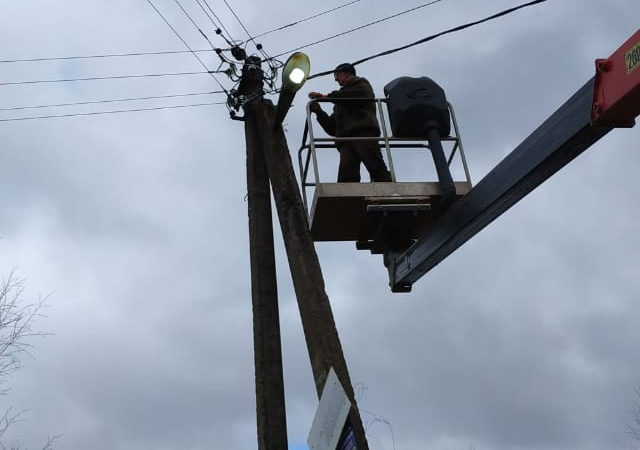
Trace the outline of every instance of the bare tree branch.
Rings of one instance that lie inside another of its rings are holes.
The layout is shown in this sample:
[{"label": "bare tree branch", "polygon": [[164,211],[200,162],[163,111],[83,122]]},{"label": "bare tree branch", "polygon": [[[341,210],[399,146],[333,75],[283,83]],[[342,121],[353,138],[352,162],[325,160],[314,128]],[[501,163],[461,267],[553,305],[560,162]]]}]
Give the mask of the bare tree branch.
[{"label": "bare tree branch", "polygon": [[36,303],[23,303],[20,298],[24,291],[24,281],[16,278],[13,272],[0,283],[0,383],[4,382],[9,375],[21,367],[20,357],[24,353],[28,353],[32,346],[31,339],[35,337],[44,337],[47,333],[32,331],[33,321],[41,315],[41,311],[45,305],[47,298],[40,298]]},{"label": "bare tree branch", "polygon": [[[0,396],[6,395],[9,390],[7,384],[8,378],[23,365],[21,358],[25,355],[29,356],[32,348],[32,339],[45,337],[48,333],[36,331],[32,328],[36,319],[42,316],[41,312],[46,305],[47,297],[41,298],[36,302],[32,303],[24,302],[21,297],[24,292],[24,280],[17,278],[12,270],[9,276],[0,280]],[[24,411],[14,412],[10,406],[4,412],[0,412],[0,440],[11,426],[23,420]],[[0,441],[0,450],[23,450],[22,444],[14,443],[8,446]],[[51,450],[60,436],[55,436],[49,438],[42,450]]]},{"label": "bare tree branch", "polygon": [[628,428],[628,432],[634,441],[640,442],[640,387],[636,387],[635,390],[636,395],[636,399],[634,403],[634,410],[632,414],[632,424]]}]

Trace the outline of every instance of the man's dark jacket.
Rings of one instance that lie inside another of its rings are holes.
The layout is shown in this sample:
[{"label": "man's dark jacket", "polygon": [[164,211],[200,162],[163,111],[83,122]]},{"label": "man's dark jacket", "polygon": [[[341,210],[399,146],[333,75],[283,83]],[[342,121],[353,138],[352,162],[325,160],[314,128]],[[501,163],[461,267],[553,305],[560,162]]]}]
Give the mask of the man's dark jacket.
[{"label": "man's dark jacket", "polygon": [[[318,121],[324,130],[330,135],[338,137],[357,136],[380,136],[380,130],[376,113],[376,102],[341,103],[337,102],[334,105],[333,115],[329,115],[323,111],[317,111],[317,117]],[[365,78],[354,76],[345,83],[339,90],[331,92],[326,97],[330,99],[353,98],[375,98],[373,90],[370,84]]]}]

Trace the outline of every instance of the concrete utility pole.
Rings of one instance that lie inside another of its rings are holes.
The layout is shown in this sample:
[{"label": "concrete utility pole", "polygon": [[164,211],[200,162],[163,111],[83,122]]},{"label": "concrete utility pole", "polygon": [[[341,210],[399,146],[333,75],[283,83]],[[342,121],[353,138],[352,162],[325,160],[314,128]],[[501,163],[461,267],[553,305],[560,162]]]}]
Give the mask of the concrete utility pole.
[{"label": "concrete utility pole", "polygon": [[350,378],[327,294],[326,293],[321,269],[312,238],[294,172],[284,132],[280,126],[274,129],[273,122],[275,111],[271,101],[262,100],[257,106],[256,111],[259,133],[266,149],[265,157],[270,178],[297,299],[318,396],[320,396],[332,366],[352,405],[349,415],[349,423],[353,429],[358,450],[368,450],[368,446]]},{"label": "concrete utility pole", "polygon": [[[288,448],[287,441],[286,419],[278,303],[269,181],[264,158],[264,142],[260,137],[256,111],[258,105],[256,100],[245,105],[245,130],[247,154],[247,179],[252,300],[257,421],[258,450],[282,450]],[[260,70],[259,76],[251,77],[248,72],[245,81],[241,88],[248,94],[262,91],[262,75]]]},{"label": "concrete utility pole", "polygon": [[287,449],[281,352],[269,190],[270,178],[287,253],[318,397],[321,396],[329,371],[333,368],[351,403],[348,422],[353,431],[358,450],[369,450],[328,297],[325,291],[321,269],[307,221],[283,130],[280,126],[274,127],[274,105],[262,98],[262,73],[258,57],[247,57],[245,61],[239,92],[244,96],[245,126],[247,149],[247,168],[249,199],[249,213],[256,382],[256,395],[259,449]]}]

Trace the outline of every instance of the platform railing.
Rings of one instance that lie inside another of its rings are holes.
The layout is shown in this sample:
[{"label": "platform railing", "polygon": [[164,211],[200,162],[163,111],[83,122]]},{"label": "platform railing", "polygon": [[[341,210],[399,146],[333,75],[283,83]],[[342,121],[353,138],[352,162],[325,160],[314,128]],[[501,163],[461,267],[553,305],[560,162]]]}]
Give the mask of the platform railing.
[{"label": "platform railing", "polygon": [[[298,159],[301,182],[301,189],[305,208],[310,216],[311,213],[307,196],[307,189],[314,188],[321,183],[318,161],[317,149],[336,148],[336,142],[363,141],[372,141],[377,142],[380,148],[384,148],[393,183],[398,182],[392,153],[392,149],[404,149],[413,148],[430,150],[426,136],[422,138],[406,138],[389,136],[386,117],[383,105],[388,102],[386,98],[365,99],[361,98],[329,99],[322,98],[309,101],[306,106],[306,119],[301,146],[298,152]],[[375,102],[382,136],[366,137],[340,137],[318,138],[314,137],[314,125],[310,107],[313,102],[324,103],[352,103]],[[453,133],[449,136],[441,138],[441,142],[450,142],[452,146],[447,159],[447,164],[450,168],[456,155],[460,155],[460,160],[465,176],[465,180],[471,188],[472,184],[470,174],[459,131],[457,119],[452,105],[448,103],[451,120],[453,127]],[[309,169],[313,168],[313,180],[309,181]]]}]

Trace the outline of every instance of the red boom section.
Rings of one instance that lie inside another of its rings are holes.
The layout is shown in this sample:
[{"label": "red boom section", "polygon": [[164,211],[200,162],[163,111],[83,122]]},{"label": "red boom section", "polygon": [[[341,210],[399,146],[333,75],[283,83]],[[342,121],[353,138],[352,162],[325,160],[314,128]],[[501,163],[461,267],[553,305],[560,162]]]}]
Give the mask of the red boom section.
[{"label": "red boom section", "polygon": [[591,116],[592,125],[598,126],[629,127],[634,125],[636,116],[640,115],[640,30],[639,30],[607,59],[597,59],[593,105]]}]

